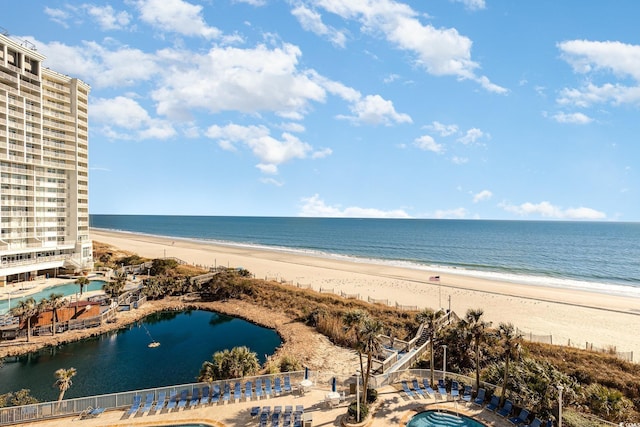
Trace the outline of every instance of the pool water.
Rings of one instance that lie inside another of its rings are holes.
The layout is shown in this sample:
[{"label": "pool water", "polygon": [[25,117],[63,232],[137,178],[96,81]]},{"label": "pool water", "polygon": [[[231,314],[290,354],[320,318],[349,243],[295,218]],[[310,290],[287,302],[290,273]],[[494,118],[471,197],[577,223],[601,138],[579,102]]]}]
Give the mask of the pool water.
[{"label": "pool water", "polygon": [[[48,298],[51,293],[59,293],[65,296],[74,295],[79,292],[80,288],[79,284],[69,283],[51,286],[44,288],[43,290],[33,294],[12,295],[10,300],[11,304],[11,308],[16,307],[20,301],[29,297],[33,297],[38,302],[44,298]],[[84,286],[84,292],[87,292],[101,290],[103,286],[106,282],[102,280],[92,280],[89,284]],[[9,299],[0,301],[0,315],[9,312]]]},{"label": "pool water", "polygon": [[447,412],[440,412],[431,410],[420,413],[411,418],[406,427],[485,427],[484,424],[465,416],[452,414]]}]

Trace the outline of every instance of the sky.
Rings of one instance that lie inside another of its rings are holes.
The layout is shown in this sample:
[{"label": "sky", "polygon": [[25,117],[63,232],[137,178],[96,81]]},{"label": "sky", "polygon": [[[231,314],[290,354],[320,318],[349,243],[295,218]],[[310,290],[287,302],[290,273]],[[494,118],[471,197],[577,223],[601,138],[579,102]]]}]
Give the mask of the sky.
[{"label": "sky", "polygon": [[133,0],[109,1],[30,0],[3,4],[0,24],[12,38],[29,41],[47,58],[43,65],[90,84],[89,113],[90,213],[95,214],[128,214],[414,218],[640,221],[640,33],[637,26],[640,4],[637,0],[428,0]]}]

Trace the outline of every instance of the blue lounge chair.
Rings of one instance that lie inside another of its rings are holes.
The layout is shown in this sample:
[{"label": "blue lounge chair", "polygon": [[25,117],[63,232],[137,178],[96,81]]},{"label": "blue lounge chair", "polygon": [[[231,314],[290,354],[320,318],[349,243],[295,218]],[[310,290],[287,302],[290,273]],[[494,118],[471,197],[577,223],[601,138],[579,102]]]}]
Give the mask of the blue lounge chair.
[{"label": "blue lounge chair", "polygon": [[480,388],[476,397],[473,402],[475,404],[479,406],[481,406],[484,404],[486,391],[484,388]]},{"label": "blue lounge chair", "polygon": [[282,422],[281,426],[284,427],[291,427],[291,419],[292,415],[289,411],[289,413],[285,412],[282,418]]},{"label": "blue lounge chair", "polygon": [[302,414],[304,411],[304,406],[302,405],[296,405],[296,407],[294,413]]},{"label": "blue lounge chair", "polygon": [[176,407],[177,403],[177,392],[175,391],[171,391],[170,394],[166,407],[169,411],[170,410]]},{"label": "blue lounge chair", "polygon": [[402,386],[403,390],[407,395],[409,397],[414,398],[416,397],[415,393],[411,390],[409,388],[406,380],[403,380],[402,382]]},{"label": "blue lounge chair", "polygon": [[266,427],[268,426],[268,422],[270,415],[270,413],[266,412],[262,412],[260,415],[259,427]]},{"label": "blue lounge chair", "polygon": [[441,380],[438,380],[438,391],[442,398],[446,398],[447,394],[446,385],[443,379],[439,379]]},{"label": "blue lounge chair", "polygon": [[227,383],[225,383],[224,386],[224,390],[222,400],[223,398],[223,402],[229,402],[230,400],[230,393],[231,395],[230,385]]},{"label": "blue lounge chair", "polygon": [[426,392],[430,395],[435,395],[435,392],[431,386],[428,379],[424,378],[423,380],[423,384]]},{"label": "blue lounge chair", "polygon": [[282,392],[281,384],[281,380],[280,377],[276,377],[275,379],[274,386],[274,391],[276,395],[280,395]]},{"label": "blue lounge chair", "polygon": [[217,384],[216,383],[213,387],[213,389],[211,397],[211,403],[217,404],[220,400],[220,392],[221,394],[220,386]]},{"label": "blue lounge chair", "polygon": [[462,398],[463,401],[467,402],[471,402],[472,394],[472,386],[468,385],[465,385],[464,388]]},{"label": "blue lounge chair", "polygon": [[526,423],[529,416],[529,411],[526,409],[522,408],[518,416],[509,418],[509,422],[517,426],[521,424],[522,424]]},{"label": "blue lounge chair", "polygon": [[150,411],[154,401],[154,393],[147,393],[144,405],[141,409],[141,412],[144,413]]},{"label": "blue lounge chair", "polygon": [[234,393],[233,391],[234,399],[234,400],[239,401],[241,398],[242,397],[241,384],[240,382],[236,382],[234,388]]},{"label": "blue lounge chair", "polygon": [[541,427],[543,421],[536,417],[530,424],[525,427]]},{"label": "blue lounge chair", "polygon": [[279,412],[274,412],[272,415],[272,427],[280,427],[280,421],[281,413]]},{"label": "blue lounge chair", "polygon": [[187,405],[188,390],[182,390],[180,396],[180,397],[177,403],[177,408],[183,408]]},{"label": "blue lounge chair", "polygon": [[287,392],[291,392],[292,390],[290,380],[290,376],[288,375],[287,374],[284,378],[284,391]]},{"label": "blue lounge chair", "polygon": [[252,388],[253,386],[251,381],[247,381],[245,385],[245,394],[244,392],[245,400],[247,400],[248,401],[252,399]]},{"label": "blue lounge chair", "polygon": [[260,406],[255,406],[250,409],[250,413],[251,417],[255,417],[256,416],[260,413],[261,409]]},{"label": "blue lounge chair", "polygon": [[485,408],[490,411],[496,411],[498,408],[500,399],[497,395],[493,395],[491,399],[489,404],[487,404]]},{"label": "blue lounge chair", "polygon": [[209,403],[211,398],[210,391],[210,387],[208,386],[204,386],[202,389],[202,394],[201,401],[200,403],[204,405]]},{"label": "blue lounge chair", "polygon": [[422,388],[418,382],[417,379],[413,379],[412,382],[413,388],[416,393],[420,396],[423,397],[427,397],[424,390]]},{"label": "blue lounge chair", "polygon": [[284,409],[284,412],[287,413],[292,413],[293,411],[293,406],[291,405],[286,405]]},{"label": "blue lounge chair", "polygon": [[454,400],[455,400],[456,397],[459,397],[459,383],[456,381],[452,381],[451,390],[451,395]]},{"label": "blue lounge chair", "polygon": [[510,400],[506,400],[505,404],[504,405],[497,413],[499,416],[503,417],[507,417],[511,412],[513,408],[513,404]]},{"label": "blue lounge chair", "polygon": [[199,401],[199,395],[200,391],[197,387],[193,389],[193,390],[191,398],[189,401],[189,405],[190,407],[194,407],[198,405]]},{"label": "blue lounge chair", "polygon": [[271,380],[270,378],[266,378],[265,381],[265,395],[267,398],[271,396],[272,392],[272,385]]},{"label": "blue lounge chair", "polygon": [[141,396],[136,394],[133,398],[132,404],[130,408],[127,412],[128,416],[129,415],[135,414],[139,409],[141,404]]},{"label": "blue lounge chair", "polygon": [[262,397],[263,392],[262,389],[262,379],[258,378],[257,380],[256,378],[255,389],[255,394],[257,399],[260,400]]},{"label": "blue lounge chair", "polygon": [[97,407],[99,408],[95,408],[91,411],[88,414],[89,417],[92,418],[98,417],[100,415],[107,409],[103,407]]},{"label": "blue lounge chair", "polygon": [[102,414],[105,410],[107,408],[100,408],[102,407],[97,408],[93,408],[89,407],[86,412],[81,415],[81,419],[95,418]]},{"label": "blue lounge chair", "polygon": [[156,404],[154,408],[154,412],[158,412],[162,410],[164,406],[166,397],[166,392],[162,391],[163,392],[159,392],[158,397]]}]

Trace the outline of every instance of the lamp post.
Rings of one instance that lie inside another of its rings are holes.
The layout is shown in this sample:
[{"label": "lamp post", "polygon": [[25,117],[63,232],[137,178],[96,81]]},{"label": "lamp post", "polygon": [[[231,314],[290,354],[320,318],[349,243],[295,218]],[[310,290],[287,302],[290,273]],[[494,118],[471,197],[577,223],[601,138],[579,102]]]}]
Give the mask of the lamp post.
[{"label": "lamp post", "polygon": [[558,385],[557,387],[558,391],[558,427],[562,427],[562,406],[563,402],[562,397],[563,389],[564,389],[562,385]]},{"label": "lamp post", "polygon": [[447,345],[442,345],[443,351],[444,352],[443,357],[443,382],[446,378],[446,365]]},{"label": "lamp post", "polygon": [[360,405],[359,388],[360,376],[360,372],[358,369],[356,372],[356,412],[357,410],[356,417],[356,422],[359,423],[360,421]]}]

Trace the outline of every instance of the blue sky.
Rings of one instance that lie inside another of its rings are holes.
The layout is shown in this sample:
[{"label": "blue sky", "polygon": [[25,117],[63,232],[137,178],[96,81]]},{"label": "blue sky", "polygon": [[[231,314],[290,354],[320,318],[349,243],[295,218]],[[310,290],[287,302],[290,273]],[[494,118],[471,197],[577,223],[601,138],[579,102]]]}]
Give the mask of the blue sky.
[{"label": "blue sky", "polygon": [[31,0],[4,4],[0,24],[15,38],[31,41],[46,58],[45,66],[90,83],[90,213],[224,215],[639,221],[640,99],[640,36],[637,25],[640,2],[593,0],[437,0],[404,2],[388,0],[153,0],[91,1]]}]

